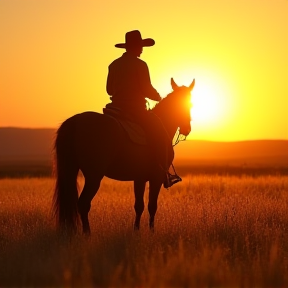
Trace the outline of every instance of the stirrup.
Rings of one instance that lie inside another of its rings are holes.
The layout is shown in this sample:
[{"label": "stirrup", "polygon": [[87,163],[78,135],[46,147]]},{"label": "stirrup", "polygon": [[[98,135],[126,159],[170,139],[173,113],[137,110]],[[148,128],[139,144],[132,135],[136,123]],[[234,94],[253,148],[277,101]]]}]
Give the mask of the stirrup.
[{"label": "stirrup", "polygon": [[168,172],[166,175],[166,178],[163,184],[164,188],[168,189],[169,188],[175,184],[182,181],[182,178],[176,174],[174,175],[173,175]]}]

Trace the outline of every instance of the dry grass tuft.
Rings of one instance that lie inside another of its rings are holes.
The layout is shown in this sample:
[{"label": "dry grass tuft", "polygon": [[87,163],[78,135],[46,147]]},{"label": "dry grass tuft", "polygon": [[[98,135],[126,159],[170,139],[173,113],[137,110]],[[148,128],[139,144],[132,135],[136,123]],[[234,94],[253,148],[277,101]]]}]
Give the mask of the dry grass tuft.
[{"label": "dry grass tuft", "polygon": [[[142,218],[140,232],[134,232],[132,226],[134,218],[132,184],[104,179],[97,195],[93,201],[90,216],[92,231],[92,236],[89,240],[79,235],[69,240],[58,237],[50,211],[54,180],[49,178],[0,179],[0,287],[32,286],[73,287],[288,287],[288,281],[288,229],[288,176],[239,177],[209,176],[186,177],[183,182],[168,191],[163,189],[160,194],[154,234],[148,230],[148,214],[146,209]],[[147,207],[147,192],[144,199]]]}]

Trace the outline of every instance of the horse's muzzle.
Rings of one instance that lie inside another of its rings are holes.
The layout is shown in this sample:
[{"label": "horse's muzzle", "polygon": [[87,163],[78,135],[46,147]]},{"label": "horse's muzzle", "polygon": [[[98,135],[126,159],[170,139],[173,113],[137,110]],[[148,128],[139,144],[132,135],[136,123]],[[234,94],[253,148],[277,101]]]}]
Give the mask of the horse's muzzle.
[{"label": "horse's muzzle", "polygon": [[181,134],[185,136],[188,136],[190,134],[191,130],[191,125],[190,125],[186,127],[180,127],[180,132],[179,130],[180,134]]}]

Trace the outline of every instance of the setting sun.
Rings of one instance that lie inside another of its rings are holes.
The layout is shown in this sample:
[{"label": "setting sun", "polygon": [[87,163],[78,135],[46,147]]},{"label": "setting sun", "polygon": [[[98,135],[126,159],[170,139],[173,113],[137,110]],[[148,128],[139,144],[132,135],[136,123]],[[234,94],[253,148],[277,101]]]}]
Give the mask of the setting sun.
[{"label": "setting sun", "polygon": [[199,78],[192,93],[191,101],[193,105],[191,109],[192,120],[200,125],[213,125],[213,123],[222,121],[227,116],[226,114],[228,109],[227,105],[228,105],[226,101],[227,95],[225,95],[225,91],[224,87],[219,87],[212,81],[207,79],[207,81],[202,81]]},{"label": "setting sun", "polygon": [[[175,73],[175,82],[180,86],[189,86],[194,77],[195,79],[195,85],[191,93],[191,105],[192,103],[191,113],[193,132],[188,137],[188,139],[195,138],[195,131],[199,139],[204,139],[206,131],[210,131],[210,137],[217,137],[216,134],[218,133],[219,127],[223,127],[229,123],[229,119],[233,119],[233,114],[237,114],[239,108],[237,107],[235,99],[236,91],[231,91],[231,87],[227,82],[233,82],[232,76],[226,76],[226,72],[216,68],[204,71],[200,69],[193,73],[182,68],[176,67],[181,73]],[[156,83],[163,95],[166,95],[171,92],[171,87],[169,82],[167,79],[163,79],[160,83]],[[151,108],[155,104],[153,101],[148,101]]]},{"label": "setting sun", "polygon": [[191,113],[193,116],[193,120],[203,123],[208,123],[215,120],[219,115],[220,110],[222,110],[220,105],[217,100],[217,96],[215,94],[209,86],[206,86],[200,87],[198,85],[199,89],[195,88],[195,91],[193,96],[193,100],[191,99],[193,106],[191,109]]}]

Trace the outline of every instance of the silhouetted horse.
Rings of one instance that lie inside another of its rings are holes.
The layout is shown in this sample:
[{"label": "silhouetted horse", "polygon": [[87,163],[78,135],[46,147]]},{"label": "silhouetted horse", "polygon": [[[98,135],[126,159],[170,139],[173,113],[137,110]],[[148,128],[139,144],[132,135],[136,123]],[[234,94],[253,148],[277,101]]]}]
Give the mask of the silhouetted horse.
[{"label": "silhouetted horse", "polygon": [[[150,228],[154,228],[154,218],[157,208],[157,200],[164,177],[164,171],[156,165],[152,165],[152,160],[147,146],[136,145],[128,138],[123,129],[115,119],[106,115],[93,112],[86,112],[75,115],[63,122],[57,132],[57,137],[55,142],[56,174],[57,179],[54,196],[54,210],[59,228],[65,231],[76,231],[79,213],[81,217],[83,232],[90,235],[90,228],[88,218],[91,202],[97,191],[104,176],[121,181],[134,181],[135,205],[136,218],[134,225],[135,229],[139,229],[141,216],[144,209],[143,199],[146,182],[149,181],[149,201],[148,208],[150,216]],[[190,93],[194,87],[195,79],[189,87],[179,87],[171,78],[172,93],[158,103],[152,110],[161,120],[172,142],[174,136],[179,126],[181,134],[188,135],[191,130],[190,121],[191,97]],[[85,184],[82,192],[78,200],[77,177],[80,169],[85,177]]]}]

